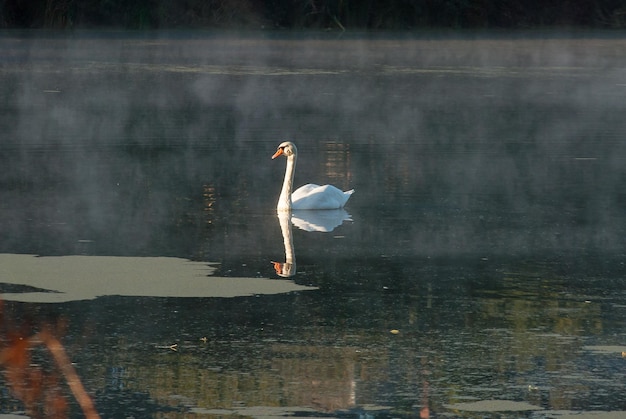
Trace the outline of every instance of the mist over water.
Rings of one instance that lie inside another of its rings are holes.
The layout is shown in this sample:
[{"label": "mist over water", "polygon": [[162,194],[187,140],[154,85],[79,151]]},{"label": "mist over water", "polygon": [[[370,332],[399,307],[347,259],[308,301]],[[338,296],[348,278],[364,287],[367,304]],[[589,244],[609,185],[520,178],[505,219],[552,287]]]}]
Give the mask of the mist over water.
[{"label": "mist over water", "polygon": [[[64,216],[84,218],[85,229],[109,229],[125,213],[126,229],[145,238],[155,226],[140,227],[146,211],[159,227],[182,204],[167,198],[170,189],[192,200],[202,200],[202,185],[211,183],[219,207],[226,209],[236,200],[246,200],[245,207],[271,209],[280,181],[276,163],[263,159],[283,138],[296,141],[306,156],[297,171],[300,180],[323,177],[343,188],[357,187],[360,194],[353,199],[366,210],[392,209],[400,216],[411,216],[416,207],[480,211],[485,208],[542,221],[549,228],[548,218],[574,224],[559,233],[567,234],[590,223],[604,245],[618,251],[623,243],[613,224],[623,208],[624,146],[621,136],[625,123],[621,116],[624,100],[623,42],[615,38],[563,39],[557,36],[537,39],[488,38],[479,40],[447,39],[307,39],[206,36],[135,36],[79,34],[74,37],[6,37],[9,46],[3,66],[5,185],[21,199],[47,201],[5,206],[9,217],[22,216],[24,207],[39,213],[30,216],[51,222],[65,222]],[[334,171],[336,178],[317,172],[331,153],[346,161]],[[338,151],[327,145],[335,143],[345,146]],[[411,208],[401,205],[410,197]],[[476,241],[472,233],[463,241]]]},{"label": "mist over water", "polygon": [[[294,282],[319,289],[287,295],[224,299],[161,299],[112,297],[45,307],[48,318],[70,317],[69,342],[77,359],[91,359],[80,367],[88,387],[107,393],[113,367],[123,366],[133,387],[162,403],[183,390],[156,385],[164,380],[141,359],[154,359],[154,347],[177,340],[190,356],[179,385],[190,385],[191,371],[200,371],[204,385],[184,394],[195,408],[234,409],[238,399],[248,406],[282,405],[330,412],[374,404],[408,417],[426,406],[440,414],[458,401],[502,399],[529,403],[547,410],[625,410],[623,395],[613,387],[591,380],[600,377],[621,382],[612,369],[616,359],[598,358],[583,346],[624,345],[624,254],[626,231],[626,142],[626,43],[616,34],[483,34],[414,37],[308,34],[124,33],[24,34],[4,32],[0,60],[2,111],[0,115],[0,253],[51,256],[166,256],[213,263],[219,277],[275,277],[271,263],[286,254],[275,209],[285,168],[283,159],[270,159],[280,141],[293,140],[300,150],[295,183],[328,183],[355,191],[346,208],[352,219],[329,233],[311,233],[292,227],[298,270]],[[210,395],[214,385],[232,389],[232,380],[245,374],[274,383],[264,390],[248,382],[249,394]],[[126,359],[97,346],[101,341],[131,352]],[[168,375],[176,367],[156,354],[156,364]],[[572,377],[590,377],[583,398]],[[12,311],[37,310],[37,304],[14,305]],[[108,409],[127,394],[116,394],[102,409]],[[325,370],[308,382],[307,370]],[[340,377],[324,368],[334,361]],[[199,338],[209,336],[210,346],[198,346]],[[94,361],[103,351],[112,362]],[[325,382],[328,391],[320,390],[311,382]],[[592,363],[606,363],[592,371]]]}]

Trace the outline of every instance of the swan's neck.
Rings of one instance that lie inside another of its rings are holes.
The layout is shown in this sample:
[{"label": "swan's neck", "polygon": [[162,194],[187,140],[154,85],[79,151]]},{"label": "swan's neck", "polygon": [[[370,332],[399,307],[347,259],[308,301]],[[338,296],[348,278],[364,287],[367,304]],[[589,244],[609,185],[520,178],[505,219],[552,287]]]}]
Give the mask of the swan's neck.
[{"label": "swan's neck", "polygon": [[277,207],[277,211],[290,211],[292,207],[291,195],[292,191],[294,175],[295,172],[296,158],[295,154],[287,157],[287,162],[285,175],[282,188]]}]

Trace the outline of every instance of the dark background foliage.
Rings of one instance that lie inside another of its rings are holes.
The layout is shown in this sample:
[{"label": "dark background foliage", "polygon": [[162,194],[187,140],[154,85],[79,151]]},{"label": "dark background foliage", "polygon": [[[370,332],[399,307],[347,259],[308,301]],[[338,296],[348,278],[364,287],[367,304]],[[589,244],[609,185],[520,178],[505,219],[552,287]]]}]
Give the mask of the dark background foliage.
[{"label": "dark background foliage", "polygon": [[142,29],[189,28],[280,28],[401,30],[419,28],[528,28],[560,26],[620,28],[626,26],[626,1],[620,0],[369,0],[134,0],[0,0],[0,26],[7,28],[115,28]]}]

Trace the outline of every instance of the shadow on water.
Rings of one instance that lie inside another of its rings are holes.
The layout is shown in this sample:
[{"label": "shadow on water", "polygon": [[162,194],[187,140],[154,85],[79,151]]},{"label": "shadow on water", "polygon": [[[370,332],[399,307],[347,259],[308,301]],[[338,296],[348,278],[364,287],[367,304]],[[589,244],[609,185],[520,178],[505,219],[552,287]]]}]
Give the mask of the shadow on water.
[{"label": "shadow on water", "polygon": [[[63,324],[55,332],[101,417],[276,416],[411,417],[422,416],[566,417],[572,413],[626,411],[623,391],[626,218],[624,122],[624,41],[607,37],[487,38],[477,40],[392,38],[343,40],[199,36],[84,36],[23,39],[4,32],[8,48],[2,58],[2,142],[0,146],[0,283],[3,329],[35,336],[47,324]],[[275,210],[284,168],[269,160],[277,144],[286,139],[297,142],[300,155],[295,183],[318,182],[356,191],[344,212],[277,217]],[[26,403],[9,390],[0,397],[0,414],[22,412]],[[81,412],[63,383],[60,391],[72,417]],[[47,368],[49,361],[41,353],[34,364]]]}]

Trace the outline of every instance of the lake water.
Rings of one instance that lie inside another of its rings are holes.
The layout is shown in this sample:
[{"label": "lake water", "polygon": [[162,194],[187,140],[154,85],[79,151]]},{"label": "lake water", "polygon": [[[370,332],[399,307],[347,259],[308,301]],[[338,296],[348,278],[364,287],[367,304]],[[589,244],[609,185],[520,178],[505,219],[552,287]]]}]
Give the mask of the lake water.
[{"label": "lake water", "polygon": [[[39,339],[23,352],[19,343],[43,330],[58,338],[101,417],[360,417],[564,417],[585,412],[595,418],[618,417],[626,411],[626,117],[626,42],[620,33],[588,33],[565,36],[554,33],[381,36],[186,33],[6,33],[1,33],[0,252],[3,367],[0,413],[47,417],[53,404],[62,415],[82,417],[66,375]],[[300,213],[280,220],[275,209],[285,169],[285,159],[270,159],[279,142],[293,140],[300,149],[295,183],[328,183],[355,191],[342,214]],[[290,257],[296,275],[279,277],[272,264]],[[10,353],[27,353],[27,362],[11,364]],[[327,225],[324,232],[303,230],[305,224]]]}]

